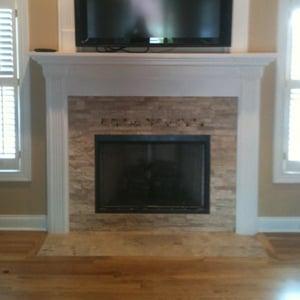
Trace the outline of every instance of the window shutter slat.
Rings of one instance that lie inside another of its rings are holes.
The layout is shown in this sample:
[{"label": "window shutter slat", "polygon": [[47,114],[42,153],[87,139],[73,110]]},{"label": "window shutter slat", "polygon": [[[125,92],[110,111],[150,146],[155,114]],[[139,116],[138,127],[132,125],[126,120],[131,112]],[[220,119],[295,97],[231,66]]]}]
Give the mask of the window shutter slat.
[{"label": "window shutter slat", "polygon": [[15,102],[15,87],[0,87],[0,159],[14,159],[16,156],[16,119],[15,115],[16,111]]},{"label": "window shutter slat", "polygon": [[16,60],[16,37],[15,24],[14,1],[4,0],[6,1],[1,1],[0,10],[0,167],[15,168],[13,162],[17,160],[18,122],[18,105],[17,107],[18,91],[17,69]]},{"label": "window shutter slat", "polygon": [[15,62],[14,43],[15,45],[14,38],[14,13],[13,9],[7,9],[1,8],[0,11],[0,77],[15,77]]}]

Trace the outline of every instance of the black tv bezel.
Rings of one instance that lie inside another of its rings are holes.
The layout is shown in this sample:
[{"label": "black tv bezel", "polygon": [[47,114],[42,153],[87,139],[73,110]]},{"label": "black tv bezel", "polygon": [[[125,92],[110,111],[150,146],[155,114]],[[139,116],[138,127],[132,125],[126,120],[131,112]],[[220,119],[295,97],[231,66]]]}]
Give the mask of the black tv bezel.
[{"label": "black tv bezel", "polygon": [[175,43],[152,44],[146,41],[130,42],[120,39],[89,39],[87,35],[86,8],[86,0],[75,0],[75,30],[76,46],[80,48],[93,47],[131,47],[135,48],[146,47],[169,47],[211,47],[222,48],[231,47],[232,33],[233,0],[222,0],[222,11],[226,11],[222,15],[220,26],[220,37],[212,39],[202,38],[191,39],[185,38],[179,40]]}]

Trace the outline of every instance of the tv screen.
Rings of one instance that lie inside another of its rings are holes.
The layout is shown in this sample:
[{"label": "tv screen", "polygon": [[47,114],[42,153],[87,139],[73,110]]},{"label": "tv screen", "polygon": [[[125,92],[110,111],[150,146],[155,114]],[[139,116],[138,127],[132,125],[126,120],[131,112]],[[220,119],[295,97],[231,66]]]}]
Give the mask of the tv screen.
[{"label": "tv screen", "polygon": [[229,47],[231,43],[232,7],[232,0],[75,0],[76,22],[76,43],[77,47],[118,46],[188,46]]}]

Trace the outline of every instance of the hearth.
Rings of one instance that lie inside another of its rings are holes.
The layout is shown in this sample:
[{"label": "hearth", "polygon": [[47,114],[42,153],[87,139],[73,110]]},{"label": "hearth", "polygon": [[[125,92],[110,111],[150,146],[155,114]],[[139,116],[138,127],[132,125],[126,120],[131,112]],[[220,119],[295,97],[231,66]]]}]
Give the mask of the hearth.
[{"label": "hearth", "polygon": [[210,172],[210,136],[196,136],[139,136],[135,135],[121,136],[95,136],[96,169],[96,213],[204,213],[209,214]]}]

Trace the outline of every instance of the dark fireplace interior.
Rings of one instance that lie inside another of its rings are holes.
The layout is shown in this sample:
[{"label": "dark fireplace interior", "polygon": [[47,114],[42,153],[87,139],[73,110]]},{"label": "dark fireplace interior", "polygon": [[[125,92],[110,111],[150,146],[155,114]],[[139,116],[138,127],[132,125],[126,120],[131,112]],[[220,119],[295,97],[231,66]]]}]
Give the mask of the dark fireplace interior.
[{"label": "dark fireplace interior", "polygon": [[96,213],[209,213],[210,162],[210,136],[95,136],[96,160]]}]

